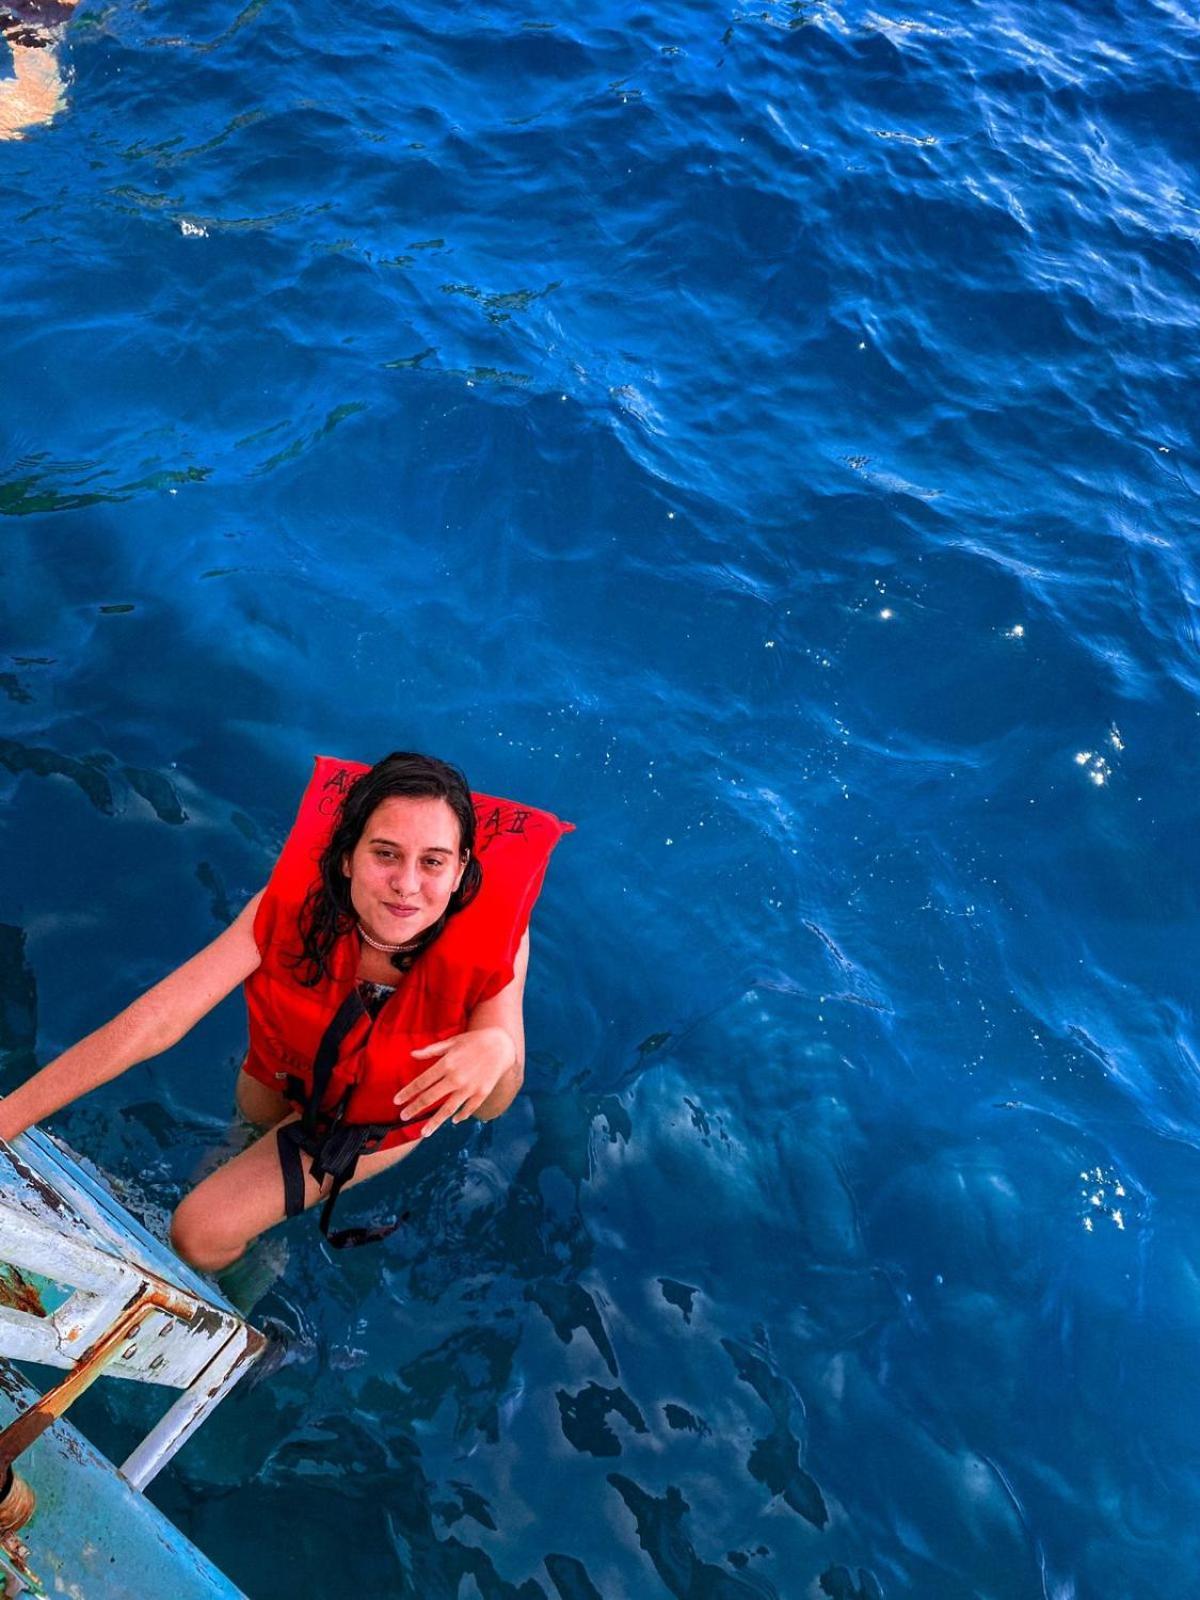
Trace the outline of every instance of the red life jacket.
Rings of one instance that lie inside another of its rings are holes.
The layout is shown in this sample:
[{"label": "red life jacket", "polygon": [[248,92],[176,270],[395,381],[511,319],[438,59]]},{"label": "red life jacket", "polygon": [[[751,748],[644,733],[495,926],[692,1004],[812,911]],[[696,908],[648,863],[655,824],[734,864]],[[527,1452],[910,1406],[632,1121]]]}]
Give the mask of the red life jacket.
[{"label": "red life jacket", "polygon": [[[341,1109],[340,1124],[393,1124],[372,1148],[387,1147],[419,1137],[424,1118],[398,1126],[394,1095],[431,1064],[411,1058],[413,1050],[464,1031],[473,1009],[512,981],[514,960],[556,843],[571,827],[548,812],[476,793],[477,832],[475,850],[484,878],[475,899],[448,919],[443,931],[404,974],[397,973],[397,988],[373,1020],[363,1011],[340,1041],[318,1109],[323,1122]],[[315,1059],[333,1021],[356,988],[360,946],[354,931],[337,941],[327,961],[327,975],[310,988],[300,983],[292,963],[300,951],[299,915],[346,792],[368,767],[319,756],[295,823],[274,868],[256,914],[253,933],[263,960],[244,986],[249,1016],[250,1045],[245,1070],[302,1108],[312,1095]]]}]

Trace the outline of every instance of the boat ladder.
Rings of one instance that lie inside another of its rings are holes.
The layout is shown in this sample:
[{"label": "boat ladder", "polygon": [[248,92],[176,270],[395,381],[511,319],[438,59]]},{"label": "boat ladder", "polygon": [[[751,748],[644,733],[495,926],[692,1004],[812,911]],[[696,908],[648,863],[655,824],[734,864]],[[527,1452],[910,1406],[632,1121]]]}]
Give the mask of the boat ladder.
[{"label": "boat ladder", "polygon": [[[9,1145],[0,1143],[0,1578],[6,1595],[54,1592],[119,1595],[114,1546],[129,1556],[130,1540],[142,1523],[152,1524],[145,1546],[174,1547],[181,1569],[161,1574],[152,1588],[146,1568],[129,1593],[228,1597],[239,1593],[139,1494],[254,1362],[265,1341],[210,1282],[194,1272],[126,1212],[96,1175],[49,1135],[33,1129]],[[178,1393],[163,1415],[117,1470],[62,1419],[70,1404],[101,1374],[162,1386]],[[64,1371],[61,1380],[40,1394],[13,1362],[31,1363]],[[73,1501],[65,1520],[60,1513],[64,1493]],[[86,1533],[90,1508],[101,1526]]]}]

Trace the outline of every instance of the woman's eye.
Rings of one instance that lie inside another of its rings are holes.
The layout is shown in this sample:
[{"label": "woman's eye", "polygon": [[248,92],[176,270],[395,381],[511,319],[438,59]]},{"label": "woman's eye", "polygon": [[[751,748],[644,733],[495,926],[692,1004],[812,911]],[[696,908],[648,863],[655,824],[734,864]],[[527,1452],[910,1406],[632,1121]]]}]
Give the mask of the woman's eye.
[{"label": "woman's eye", "polygon": [[427,858],[425,862],[425,866],[427,870],[435,871],[440,869],[443,864],[440,858]]}]

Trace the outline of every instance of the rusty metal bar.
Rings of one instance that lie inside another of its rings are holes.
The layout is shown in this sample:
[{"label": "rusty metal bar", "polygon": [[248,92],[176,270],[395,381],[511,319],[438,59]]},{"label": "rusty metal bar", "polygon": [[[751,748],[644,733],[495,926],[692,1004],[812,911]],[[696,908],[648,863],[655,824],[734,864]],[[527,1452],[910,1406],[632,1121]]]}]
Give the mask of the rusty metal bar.
[{"label": "rusty metal bar", "polygon": [[0,1433],[0,1476],[5,1475],[19,1456],[58,1419],[101,1373],[120,1347],[125,1344],[152,1312],[159,1310],[185,1321],[191,1321],[196,1309],[192,1303],[161,1285],[144,1287],[129,1303],[118,1318],[84,1353],[65,1379],[42,1396]]}]

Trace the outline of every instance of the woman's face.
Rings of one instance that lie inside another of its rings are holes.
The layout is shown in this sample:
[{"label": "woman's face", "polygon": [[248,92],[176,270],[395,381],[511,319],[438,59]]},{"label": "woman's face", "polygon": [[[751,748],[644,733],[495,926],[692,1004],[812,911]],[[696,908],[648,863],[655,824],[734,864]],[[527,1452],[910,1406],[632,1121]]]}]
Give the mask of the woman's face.
[{"label": "woman's face", "polygon": [[368,934],[383,944],[409,943],[441,917],[466,868],[458,820],[448,803],[439,797],[393,797],[381,802],[371,815],[354,850],[343,862],[355,914]]}]

